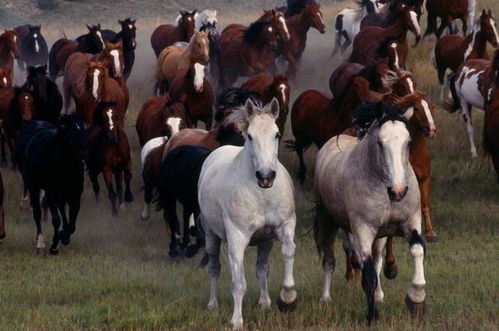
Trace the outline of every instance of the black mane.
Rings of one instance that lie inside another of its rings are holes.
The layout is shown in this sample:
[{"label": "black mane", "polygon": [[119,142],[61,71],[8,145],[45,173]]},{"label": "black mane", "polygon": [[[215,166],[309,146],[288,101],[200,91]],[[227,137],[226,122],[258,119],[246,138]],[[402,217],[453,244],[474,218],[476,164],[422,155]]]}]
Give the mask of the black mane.
[{"label": "black mane", "polygon": [[264,28],[272,22],[269,20],[258,20],[260,21],[253,22],[244,33],[244,38],[243,36],[244,41],[248,42],[249,43],[257,40],[258,37],[262,29]]}]

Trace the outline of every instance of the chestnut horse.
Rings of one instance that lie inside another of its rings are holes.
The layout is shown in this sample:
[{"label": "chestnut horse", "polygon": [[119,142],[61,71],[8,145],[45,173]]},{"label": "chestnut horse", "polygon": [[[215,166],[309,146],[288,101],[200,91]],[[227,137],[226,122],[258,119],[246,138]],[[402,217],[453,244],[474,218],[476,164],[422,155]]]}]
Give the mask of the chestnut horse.
[{"label": "chestnut horse", "polygon": [[[98,176],[102,171],[105,183],[108,189],[108,196],[111,202],[113,216],[117,216],[116,200],[117,198],[121,209],[126,209],[123,201],[129,203],[133,201],[133,196],[130,188],[130,184],[132,176],[131,172],[132,168],[129,142],[122,126],[123,120],[114,102],[99,102],[99,103],[93,114],[94,119],[93,125],[89,130],[87,141],[89,156],[86,162],[96,199],[98,201],[100,187],[98,181]],[[123,176],[125,181],[125,191],[123,200],[123,190],[122,186]],[[113,183],[113,174],[116,185],[116,192]]]},{"label": "chestnut horse", "polygon": [[95,54],[101,52],[104,47],[104,42],[101,31],[100,24],[93,26],[87,26],[88,32],[81,40],[81,42],[71,40],[64,38],[57,40],[52,46],[49,53],[49,74],[51,80],[56,81],[57,77],[62,75],[61,73],[65,68],[66,62],[71,55],[77,52]]},{"label": "chestnut horse", "polygon": [[[466,36],[467,30],[467,24],[468,20],[473,23],[474,21],[474,15],[476,4],[476,0],[426,0],[426,8],[428,12],[428,25],[424,36],[434,33],[438,40],[446,27],[452,32],[454,33],[458,32],[453,30],[452,24],[455,19],[459,19],[462,21],[463,29],[463,36]],[[437,27],[437,18],[441,19],[440,27]]]},{"label": "chestnut horse", "polygon": [[156,57],[158,57],[162,50],[169,46],[170,46],[177,42],[188,42],[193,34],[195,30],[195,20],[196,10],[190,12],[182,10],[180,11],[181,17],[179,21],[177,26],[170,24],[164,24],[157,27],[152,34],[150,39],[151,45],[155,53]]},{"label": "chestnut horse", "polygon": [[204,69],[208,64],[210,59],[209,48],[209,43],[208,35],[204,32],[194,32],[189,44],[177,43],[164,49],[158,57],[157,62],[156,85],[155,90],[156,94],[159,91],[161,95],[165,94],[176,75],[178,70],[180,75],[184,74],[187,69],[194,68],[194,81],[198,84],[197,88],[201,88],[201,84],[204,77]]},{"label": "chestnut horse", "polygon": [[171,103],[164,97],[156,97],[145,102],[137,117],[136,124],[136,130],[139,138],[139,142],[141,147],[145,145],[150,140],[157,137],[166,136],[169,138],[177,133],[181,130],[187,127],[186,115],[183,103]]},{"label": "chestnut horse", "polygon": [[18,59],[20,56],[20,52],[18,47],[17,38],[18,38],[16,30],[5,30],[5,32],[0,35],[0,68],[10,72],[10,81],[14,80],[13,79],[13,74],[14,58]]},{"label": "chestnut horse", "polygon": [[297,176],[302,184],[305,179],[306,169],[303,156],[304,150],[313,143],[319,148],[331,138],[339,134],[350,127],[350,115],[352,110],[365,101],[374,102],[382,101],[383,95],[377,92],[370,90],[368,81],[362,77],[354,77],[347,88],[347,92],[340,97],[332,99],[328,96],[316,90],[308,90],[302,93],[294,102],[291,112],[291,117],[292,131],[295,138],[295,142],[289,142],[291,148],[295,150],[298,156],[300,164]]},{"label": "chestnut horse", "polygon": [[394,38],[393,40],[398,42],[398,53],[401,59],[405,64],[408,52],[407,31],[412,31],[416,36],[416,43],[418,42],[421,34],[421,30],[417,18],[417,13],[410,7],[401,11],[395,23],[387,28],[372,26],[367,27],[358,33],[354,40],[352,53],[349,59],[349,62],[359,63],[367,66],[373,63],[381,44],[389,38]]},{"label": "chestnut horse", "polygon": [[305,7],[301,13],[286,19],[286,24],[289,28],[290,39],[287,41],[283,40],[279,40],[279,47],[278,54],[280,54],[289,62],[288,74],[293,76],[297,73],[299,63],[306,46],[307,36],[308,31],[312,27],[318,30],[322,34],[324,34],[326,30],[322,17],[322,13],[320,10],[320,5],[314,2],[312,2],[305,5]]},{"label": "chestnut horse", "polygon": [[483,10],[474,28],[472,33],[465,38],[457,35],[449,35],[441,37],[437,42],[435,47],[434,54],[435,65],[437,69],[439,82],[441,86],[441,101],[444,97],[444,80],[446,70],[456,71],[459,66],[466,60],[471,59],[489,59],[487,51],[487,41],[494,47],[498,47],[499,43],[499,36],[496,27],[495,21],[491,11],[487,11]]},{"label": "chestnut horse", "polygon": [[257,92],[261,96],[261,101],[264,105],[270,102],[274,98],[278,99],[280,111],[277,120],[276,118],[276,123],[279,129],[281,136],[284,134],[285,124],[289,110],[290,89],[287,75],[258,74],[250,77],[241,87],[244,90]]}]

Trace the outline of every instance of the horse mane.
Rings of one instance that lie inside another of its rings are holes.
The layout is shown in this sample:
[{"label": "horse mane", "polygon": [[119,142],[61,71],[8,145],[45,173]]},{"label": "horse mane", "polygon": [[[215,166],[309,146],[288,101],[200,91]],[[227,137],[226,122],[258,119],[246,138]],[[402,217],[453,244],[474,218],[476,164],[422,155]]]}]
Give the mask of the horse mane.
[{"label": "horse mane", "polygon": [[116,107],[117,103],[113,101],[102,101],[97,104],[97,105],[92,115],[94,125],[99,126],[103,124],[103,117],[102,115],[106,108]]},{"label": "horse mane", "polygon": [[383,101],[378,103],[368,102],[364,102],[357,107],[352,113],[351,116],[352,124],[358,127],[359,138],[362,139],[375,122],[378,128],[386,122],[391,121],[400,121],[407,125],[407,120],[403,115],[403,110],[395,104],[390,102]]},{"label": "horse mane", "polygon": [[256,115],[266,114],[270,112],[266,109],[269,107],[263,107],[259,101],[257,104],[254,104],[254,110],[252,114],[248,114],[248,112],[244,104],[238,107],[233,108],[230,114],[228,114],[224,121],[224,126],[232,124],[241,132],[246,133],[249,126],[250,118]]},{"label": "horse mane", "polygon": [[383,85],[383,87],[391,90],[396,83],[400,81],[400,80],[409,76],[409,75],[413,76],[410,72],[406,71],[396,72],[391,70],[387,70],[386,74],[381,77],[381,81]]},{"label": "horse mane", "polygon": [[377,91],[383,90],[382,89],[386,86],[383,82],[383,77],[381,77],[377,70],[377,65],[371,65],[364,68],[356,75],[354,76],[359,76],[363,77],[367,80],[369,81],[371,89]]},{"label": "horse mane", "polygon": [[244,33],[243,40],[249,43],[255,41],[258,37],[261,31],[265,26],[270,24],[272,22],[269,20],[259,20],[254,22],[246,29]]},{"label": "horse mane", "polygon": [[[245,104],[246,100],[249,99],[256,105],[261,106],[261,96],[258,92],[250,91],[235,87],[232,87],[225,90],[218,96],[216,106],[217,109],[222,109],[239,107]],[[215,115],[215,119],[217,122],[217,115],[220,116],[219,111]],[[219,117],[218,120],[222,120]]]},{"label": "horse mane", "polygon": [[418,91],[413,92],[415,93],[408,94],[402,97],[394,96],[392,97],[391,102],[396,106],[401,109],[406,109],[414,105],[415,102],[420,99],[425,97],[427,95],[422,92]]}]

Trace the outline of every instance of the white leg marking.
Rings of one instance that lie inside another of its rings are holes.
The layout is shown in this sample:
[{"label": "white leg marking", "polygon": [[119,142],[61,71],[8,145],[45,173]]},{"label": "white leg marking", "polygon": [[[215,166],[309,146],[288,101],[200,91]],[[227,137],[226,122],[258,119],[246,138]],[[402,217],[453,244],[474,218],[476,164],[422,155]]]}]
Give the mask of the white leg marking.
[{"label": "white leg marking", "polygon": [[414,273],[411,287],[408,291],[408,295],[412,302],[416,303],[420,303],[424,302],[425,298],[425,282],[423,261],[424,257],[424,250],[421,244],[417,243],[410,247],[410,252],[412,256],[414,265]]},{"label": "white leg marking", "polygon": [[106,114],[108,117],[108,122],[110,130],[113,130],[114,128],[114,124],[112,118],[113,114],[113,110],[111,108],[107,110]]},{"label": "white leg marking", "polygon": [[141,214],[141,219],[144,220],[148,220],[149,218],[150,204],[146,203],[145,202],[143,210]]}]

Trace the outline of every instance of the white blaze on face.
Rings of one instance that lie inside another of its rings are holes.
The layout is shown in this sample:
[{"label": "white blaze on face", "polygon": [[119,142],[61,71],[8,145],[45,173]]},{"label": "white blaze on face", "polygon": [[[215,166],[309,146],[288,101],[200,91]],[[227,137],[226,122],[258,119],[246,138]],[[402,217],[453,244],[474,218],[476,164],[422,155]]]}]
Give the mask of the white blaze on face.
[{"label": "white blaze on face", "polygon": [[418,37],[421,33],[421,29],[417,19],[417,15],[416,12],[411,10],[409,13],[411,18],[411,20],[416,30],[416,34]]},{"label": "white blaze on face", "polygon": [[105,44],[103,39],[102,36],[101,32],[99,31],[97,31],[96,34],[100,40],[102,44],[103,49],[105,48]]},{"label": "white blaze on face", "polygon": [[8,84],[8,81],[6,77],[3,77],[3,80],[2,80],[5,86],[6,85]]},{"label": "white blaze on face", "polygon": [[198,92],[202,92],[204,84],[204,70],[205,66],[199,63],[195,63],[194,66],[195,73],[194,76],[194,87],[197,93]]},{"label": "white blaze on face", "polygon": [[128,27],[131,31],[133,29],[133,25],[129,24]]},{"label": "white blaze on face", "polygon": [[288,28],[285,20],[283,16],[279,17],[279,21],[280,21],[282,25],[286,35],[286,39],[290,40],[290,36]]},{"label": "white blaze on face", "polygon": [[38,39],[38,36],[36,32],[33,36],[35,40],[35,52],[38,53],[40,49],[39,46],[38,41],[37,37]]},{"label": "white blaze on face", "polygon": [[121,66],[119,52],[118,50],[112,50],[110,53],[113,59],[115,74],[116,72],[117,77],[120,77],[121,75]]},{"label": "white blaze on face", "polygon": [[[387,167],[387,172],[389,179],[388,187],[392,187],[394,191],[402,192],[407,185],[406,180],[407,152],[409,137],[409,133],[404,123],[400,121],[386,121],[381,127],[379,131],[379,139],[383,147],[382,151],[383,151]],[[408,117],[405,113],[404,116]]]},{"label": "white blaze on face", "polygon": [[113,114],[113,110],[110,108],[109,108],[106,113],[106,114],[108,118],[108,122],[110,130],[113,130],[114,128],[114,124],[112,118]]},{"label": "white blaze on face", "polygon": [[429,106],[426,100],[422,99],[421,102],[422,105],[427,119],[428,121],[430,132],[430,137],[431,137],[435,134],[436,128]]},{"label": "white blaze on face", "polygon": [[394,49],[395,58],[395,62],[394,65],[397,70],[400,70],[400,66],[399,61],[397,49],[397,43],[393,42],[395,43],[393,43],[389,46]]},{"label": "white blaze on face", "polygon": [[92,93],[93,97],[94,95],[95,100],[98,100],[99,98],[98,94],[99,84],[99,80],[100,70],[96,69],[93,74],[93,78]]},{"label": "white blaze on face", "polygon": [[179,132],[180,125],[181,121],[181,118],[177,117],[171,117],[166,120],[167,124],[170,128],[172,133],[172,136]]},{"label": "white blaze on face", "polygon": [[272,27],[269,27],[268,30],[270,32],[274,31],[273,30]]},{"label": "white blaze on face", "polygon": [[17,41],[17,36],[14,35],[13,38],[13,42],[16,43]]},{"label": "white blaze on face", "polygon": [[496,27],[494,20],[492,18],[488,19],[490,20],[490,24],[493,30],[495,36],[496,42],[499,42],[499,35],[497,30]]},{"label": "white blaze on face", "polygon": [[414,86],[413,82],[411,78],[407,78],[407,83],[409,87],[410,93],[414,93]]},{"label": "white blaze on face", "polygon": [[280,84],[279,89],[281,91],[283,102],[283,107],[286,103],[286,85],[284,84]]}]

